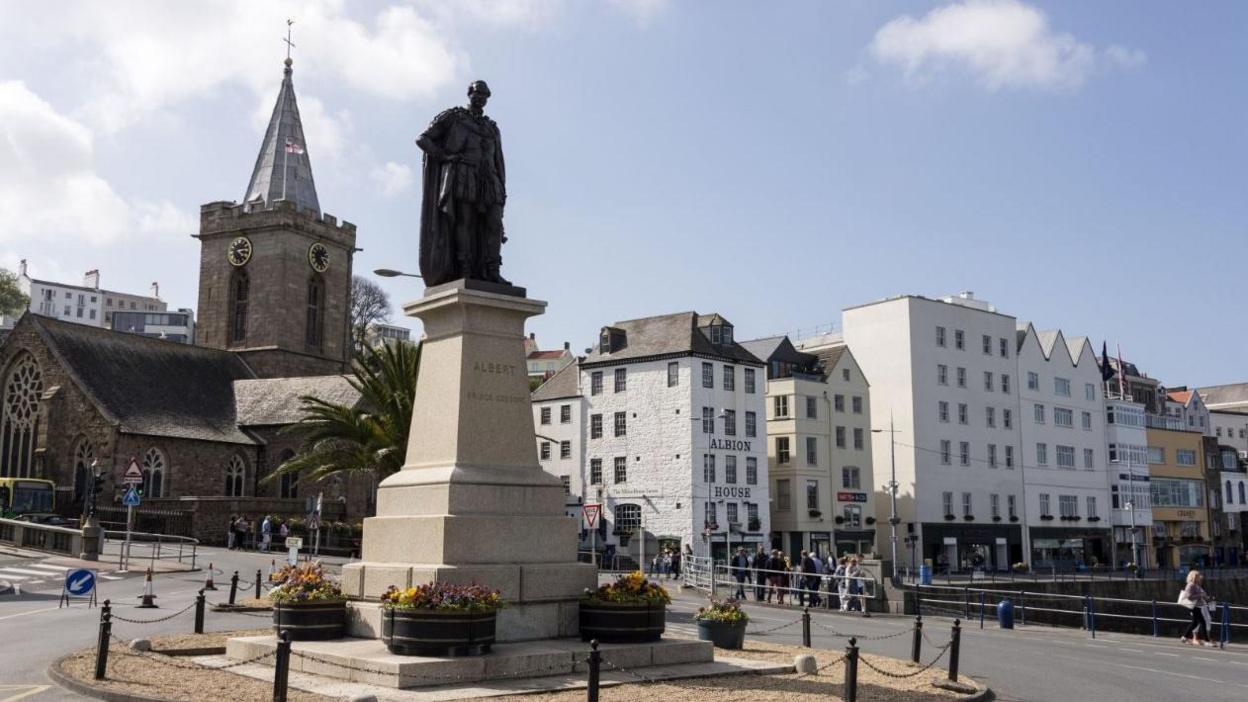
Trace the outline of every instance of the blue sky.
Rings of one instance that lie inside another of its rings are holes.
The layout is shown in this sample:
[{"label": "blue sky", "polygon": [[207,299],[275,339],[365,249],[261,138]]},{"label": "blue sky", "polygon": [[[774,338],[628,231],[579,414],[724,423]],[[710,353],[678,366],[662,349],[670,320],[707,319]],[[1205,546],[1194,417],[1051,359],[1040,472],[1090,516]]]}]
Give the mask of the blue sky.
[{"label": "blue sky", "polygon": [[[485,78],[495,94],[488,109],[502,128],[509,180],[505,274],[551,305],[531,326],[544,346],[588,347],[601,324],[686,309],[725,314],[744,338],[839,324],[841,307],[906,292],[935,296],[968,289],[1021,319],[1109,342],[1170,386],[1245,380],[1240,350],[1248,340],[1237,309],[1239,275],[1248,250],[1246,96],[1248,6],[1241,3],[1016,2],[741,2],[477,0],[389,4],[308,0],[278,3],[59,3],[48,9],[0,1],[0,222],[0,266],[28,257],[35,276],[73,281],[97,266],[107,287],[140,292],[156,279],[171,306],[195,306],[197,210],[206,201],[241,198],[280,79],[285,17],[295,18],[295,79],[323,209],[359,225],[357,269],[416,268],[420,154],[412,142],[436,111],[461,102],[468,81]],[[385,281],[396,305],[421,293],[418,281]]]}]

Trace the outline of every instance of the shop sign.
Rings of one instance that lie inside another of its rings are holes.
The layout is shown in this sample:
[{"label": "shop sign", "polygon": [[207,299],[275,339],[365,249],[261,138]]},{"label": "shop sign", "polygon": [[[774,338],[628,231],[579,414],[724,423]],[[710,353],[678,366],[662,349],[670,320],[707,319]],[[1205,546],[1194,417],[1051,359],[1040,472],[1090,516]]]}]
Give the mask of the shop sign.
[{"label": "shop sign", "polygon": [[709,443],[709,448],[721,450],[751,452],[751,442],[742,440],[728,439],[711,439]]},{"label": "shop sign", "polygon": [[718,498],[741,499],[749,499],[751,495],[750,487],[719,486],[715,486],[713,491],[714,497]]},{"label": "shop sign", "polygon": [[867,494],[859,492],[837,492],[837,502],[850,502],[863,503],[867,502]]}]

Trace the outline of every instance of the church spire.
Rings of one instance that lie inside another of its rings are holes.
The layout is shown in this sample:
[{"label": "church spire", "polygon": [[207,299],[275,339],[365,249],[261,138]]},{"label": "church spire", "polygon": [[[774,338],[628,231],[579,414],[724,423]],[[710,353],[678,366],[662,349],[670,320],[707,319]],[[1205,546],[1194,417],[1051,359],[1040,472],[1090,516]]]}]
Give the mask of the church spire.
[{"label": "church spire", "polygon": [[[292,61],[289,55],[285,60],[284,75],[276,102],[244,199],[247,206],[269,207],[281,200],[293,202],[298,209],[321,213],[292,81]],[[263,202],[257,206],[257,199]]]}]

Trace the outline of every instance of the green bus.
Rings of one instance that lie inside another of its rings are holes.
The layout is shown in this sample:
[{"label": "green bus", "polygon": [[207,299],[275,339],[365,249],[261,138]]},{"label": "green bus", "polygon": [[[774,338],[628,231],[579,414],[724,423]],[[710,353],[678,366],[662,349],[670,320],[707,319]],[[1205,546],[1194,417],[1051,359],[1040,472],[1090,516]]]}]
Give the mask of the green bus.
[{"label": "green bus", "polygon": [[26,515],[49,515],[55,513],[55,485],[51,480],[0,477],[0,516],[11,518]]}]

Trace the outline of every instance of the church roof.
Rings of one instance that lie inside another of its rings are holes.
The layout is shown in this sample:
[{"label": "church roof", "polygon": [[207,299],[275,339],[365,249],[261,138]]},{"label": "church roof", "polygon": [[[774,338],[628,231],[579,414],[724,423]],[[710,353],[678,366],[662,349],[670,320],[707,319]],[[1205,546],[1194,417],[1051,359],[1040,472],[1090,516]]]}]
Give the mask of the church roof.
[{"label": "church roof", "polygon": [[348,376],[326,376],[261,379],[242,379],[234,381],[234,393],[237,404],[237,422],[240,426],[249,427],[286,425],[297,423],[301,417],[302,396],[310,396],[339,405],[353,406],[360,400],[360,393],[348,382]]},{"label": "church roof", "polygon": [[104,416],[117,423],[123,433],[244,444],[258,443],[237,426],[233,382],[255,375],[237,354],[83,325],[27,313],[23,319],[28,321],[63,367]]},{"label": "church roof", "polygon": [[279,200],[293,201],[298,209],[320,213],[320,209],[301,120],[293,87],[291,61],[287,59],[283,78],[277,99],[243,202],[249,207],[259,199],[263,201],[262,207],[267,207]]}]

